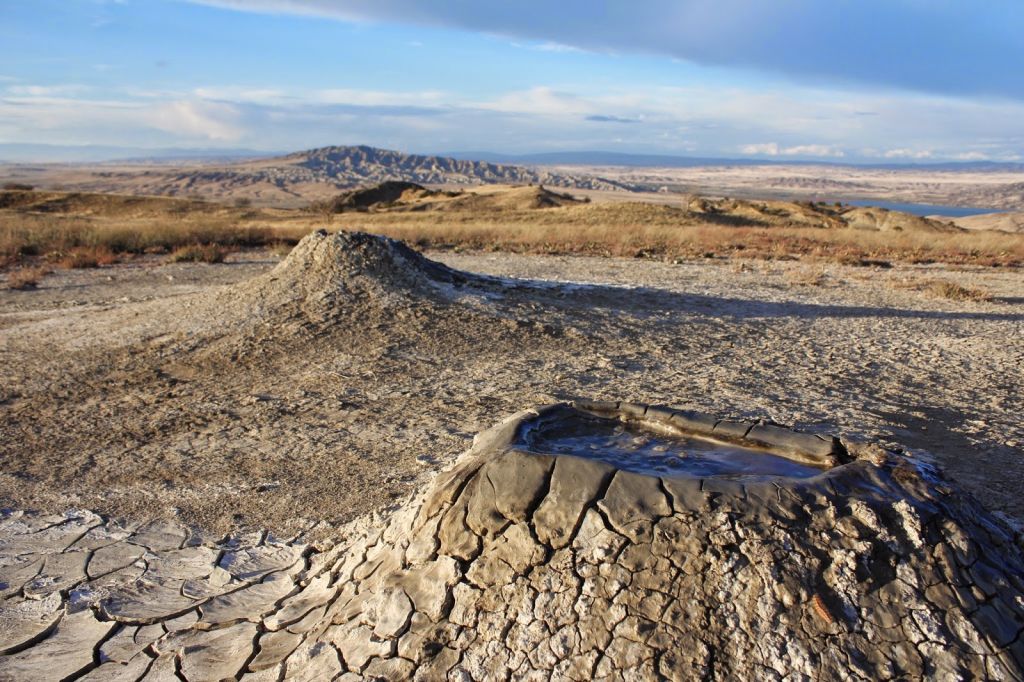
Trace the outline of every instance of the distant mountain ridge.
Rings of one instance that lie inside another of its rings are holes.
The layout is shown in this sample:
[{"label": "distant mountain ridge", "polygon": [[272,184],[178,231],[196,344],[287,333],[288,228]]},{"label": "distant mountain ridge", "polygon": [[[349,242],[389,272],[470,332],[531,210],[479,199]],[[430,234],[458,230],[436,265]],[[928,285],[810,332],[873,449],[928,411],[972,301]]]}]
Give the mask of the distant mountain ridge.
[{"label": "distant mountain ridge", "polygon": [[333,146],[304,151],[271,160],[290,166],[306,169],[316,177],[353,185],[392,180],[425,184],[542,184],[575,189],[627,189],[624,185],[610,180],[586,175],[571,175],[539,170],[520,166],[441,156],[410,154],[396,151],[361,145],[357,146]]},{"label": "distant mountain ridge", "polygon": [[342,191],[389,181],[409,182],[426,185],[535,184],[568,189],[631,190],[629,185],[587,174],[555,172],[544,169],[435,156],[411,154],[361,145],[325,147],[279,156],[204,163],[98,164],[94,166],[38,167],[14,167],[8,179],[44,187],[56,185],[68,190],[89,192],[198,197],[217,200],[246,199],[277,205],[299,205],[328,198]]},{"label": "distant mountain ridge", "polygon": [[804,159],[787,159],[756,157],[731,158],[723,157],[693,157],[680,155],[585,150],[581,151],[563,151],[523,154],[505,154],[483,151],[447,152],[442,154],[458,159],[475,159],[501,164],[513,164],[533,166],[598,166],[652,168],[690,168],[710,166],[848,166],[856,168],[894,170],[957,170],[1024,172],[1024,164],[1017,162],[979,161],[960,161],[950,162],[924,161],[913,163],[877,163],[861,161],[853,162],[838,158],[824,160]]},{"label": "distant mountain ridge", "polygon": [[373,150],[402,157],[482,162],[500,166],[594,166],[660,168],[688,168],[708,166],[840,166],[872,169],[1024,172],[1024,163],[993,161],[927,161],[890,163],[846,160],[839,158],[821,160],[809,159],[783,159],[767,157],[700,157],[668,154],[623,152],[598,150],[561,151],[517,154],[486,151],[435,152],[420,154],[406,154],[364,145],[352,146],[331,146],[293,153],[237,148],[153,148],[101,145],[65,145],[34,143],[0,143],[0,163],[139,163],[150,162],[165,165],[188,162],[225,163],[243,159],[289,157],[326,150]]},{"label": "distant mountain ridge", "polygon": [[[297,206],[334,197],[341,191],[392,181],[459,187],[484,184],[539,185],[568,190],[629,191],[820,200],[888,200],[890,193],[902,202],[1012,210],[1024,210],[1024,185],[1017,176],[982,182],[967,181],[933,188],[913,178],[897,181],[886,174],[884,184],[869,174],[823,169],[807,173],[776,166],[748,176],[744,167],[732,176],[717,174],[709,181],[699,166],[693,174],[688,168],[666,166],[673,157],[613,155],[603,152],[581,152],[574,156],[538,155],[518,157],[523,163],[502,163],[493,159],[461,158],[451,155],[423,155],[361,145],[325,147],[281,155],[266,153],[254,158],[189,159],[75,164],[19,164],[0,166],[0,180],[53,189],[58,187],[71,191],[206,198],[219,201],[248,200],[268,205]],[[646,170],[621,167],[629,161],[655,165]],[[691,163],[705,161],[677,157]],[[576,161],[559,166],[555,161]]]}]

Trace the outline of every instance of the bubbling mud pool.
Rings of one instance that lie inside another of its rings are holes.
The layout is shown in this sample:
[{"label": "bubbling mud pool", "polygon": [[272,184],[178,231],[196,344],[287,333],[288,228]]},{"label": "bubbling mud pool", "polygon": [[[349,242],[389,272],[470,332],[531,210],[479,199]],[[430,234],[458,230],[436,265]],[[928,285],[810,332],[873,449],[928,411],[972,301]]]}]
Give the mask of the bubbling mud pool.
[{"label": "bubbling mud pool", "polygon": [[722,478],[734,480],[754,480],[773,477],[809,478],[822,474],[823,469],[761,450],[698,437],[656,432],[628,422],[577,413],[557,420],[540,420],[520,435],[520,444],[530,451],[543,454],[570,455],[598,460],[628,471],[659,477]]}]

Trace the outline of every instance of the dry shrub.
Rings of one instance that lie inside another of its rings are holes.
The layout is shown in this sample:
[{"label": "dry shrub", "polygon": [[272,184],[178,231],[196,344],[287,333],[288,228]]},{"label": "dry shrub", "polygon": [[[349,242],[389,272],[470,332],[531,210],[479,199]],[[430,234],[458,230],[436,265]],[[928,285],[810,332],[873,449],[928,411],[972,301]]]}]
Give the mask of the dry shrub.
[{"label": "dry shrub", "polygon": [[967,287],[945,280],[933,280],[926,283],[923,289],[929,294],[936,297],[957,301],[991,301],[993,297],[990,292],[980,288]]},{"label": "dry shrub", "polygon": [[105,246],[92,246],[90,247],[75,247],[64,253],[57,252],[49,255],[48,260],[54,262],[56,266],[65,269],[75,269],[94,268],[115,263],[118,259],[111,249]]},{"label": "dry shrub", "polygon": [[294,247],[295,243],[288,241],[280,241],[270,244],[268,249],[271,254],[284,258],[289,255]]},{"label": "dry shrub", "polygon": [[36,288],[44,276],[50,273],[50,269],[43,267],[29,267],[25,268],[20,268],[10,271],[7,275],[7,288],[14,290],[27,290]]},{"label": "dry shrub", "polygon": [[891,283],[895,288],[907,289],[924,293],[933,297],[956,301],[990,301],[994,299],[991,293],[981,288],[968,287],[943,279],[929,279],[908,278]]},{"label": "dry shrub", "polygon": [[827,281],[828,277],[823,267],[811,268],[800,267],[786,271],[784,278],[789,285],[796,286],[823,286]]},{"label": "dry shrub", "polygon": [[227,249],[217,244],[197,244],[193,245],[183,246],[176,249],[169,255],[168,261],[173,263],[184,262],[222,263],[229,252]]}]

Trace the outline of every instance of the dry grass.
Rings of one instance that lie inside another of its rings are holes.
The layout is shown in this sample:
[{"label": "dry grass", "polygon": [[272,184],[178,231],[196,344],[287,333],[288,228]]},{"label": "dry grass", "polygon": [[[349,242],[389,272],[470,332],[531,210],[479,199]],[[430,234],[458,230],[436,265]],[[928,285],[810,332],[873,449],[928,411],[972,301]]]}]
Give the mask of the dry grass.
[{"label": "dry grass", "polygon": [[43,267],[29,267],[11,270],[7,275],[6,284],[9,289],[18,290],[27,290],[36,288],[45,275],[50,274],[50,269]]},{"label": "dry grass", "polygon": [[922,279],[918,278],[909,278],[894,283],[894,287],[922,292],[933,297],[956,301],[969,301],[984,302],[993,300],[992,294],[985,289],[965,286],[946,280],[935,278]]},{"label": "dry grass", "polygon": [[66,252],[55,251],[47,254],[47,260],[53,263],[57,267],[64,269],[93,268],[112,264],[118,261],[118,256],[108,247],[101,245],[99,246],[86,246],[74,247]]},{"label": "dry grass", "polygon": [[[741,216],[694,213],[678,207],[633,202],[582,204],[542,209],[525,209],[348,213],[332,216],[334,229],[363,230],[402,239],[423,248],[638,257],[670,260],[705,257],[738,257],[746,259],[793,259],[872,266],[897,262],[1005,266],[1024,266],[1024,235],[991,232],[979,233],[876,232],[856,229],[768,225]],[[52,206],[72,205],[66,212],[16,209],[0,210],[0,267],[9,267],[53,254],[48,260],[56,262],[76,249],[106,249],[111,254],[171,253],[180,248],[216,245],[230,251],[250,247],[269,248],[281,255],[310,230],[326,226],[323,217],[298,210],[251,209],[175,200],[118,198],[105,210],[102,195],[57,195],[49,200]]]},{"label": "dry grass", "polygon": [[214,263],[222,263],[229,252],[228,249],[217,244],[198,244],[179,247],[172,252],[168,258],[168,262],[191,262]]},{"label": "dry grass", "polygon": [[668,211],[667,207],[627,205],[597,205],[533,211],[524,217],[513,213],[482,221],[478,216],[453,214],[343,214],[337,217],[337,227],[364,230],[399,238],[425,248],[461,248],[502,251],[649,257],[668,259],[719,256],[770,259],[796,258],[875,266],[896,262],[926,263],[939,262],[994,266],[1018,266],[1024,264],[1024,236],[1001,233],[959,233],[945,234],[786,227],[753,227],[702,223],[690,215]]},{"label": "dry grass", "polygon": [[822,286],[829,280],[824,268],[820,266],[816,267],[801,267],[790,270],[785,273],[784,278],[787,283],[793,286]]},{"label": "dry grass", "polygon": [[294,247],[294,242],[284,241],[279,241],[269,245],[268,250],[274,255],[284,258],[291,252]]},{"label": "dry grass", "polygon": [[[264,246],[297,239],[292,230],[282,230],[260,223],[245,221],[233,215],[195,215],[131,218],[108,218],[97,216],[34,214],[0,210],[0,267],[8,267],[40,257],[61,267],[93,267],[111,262],[123,254],[168,253],[183,247],[215,244],[227,249]],[[305,234],[311,228],[304,226],[300,233]]]},{"label": "dry grass", "polygon": [[933,296],[956,301],[981,301],[979,302],[991,301],[993,297],[991,293],[981,288],[967,287],[951,282],[943,280],[934,280],[927,283],[923,288],[924,291]]}]

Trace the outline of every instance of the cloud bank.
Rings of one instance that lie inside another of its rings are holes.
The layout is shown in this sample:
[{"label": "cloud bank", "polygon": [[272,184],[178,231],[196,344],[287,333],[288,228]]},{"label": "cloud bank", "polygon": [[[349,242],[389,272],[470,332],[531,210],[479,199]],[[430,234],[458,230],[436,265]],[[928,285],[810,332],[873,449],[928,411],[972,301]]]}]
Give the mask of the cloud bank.
[{"label": "cloud bank", "polygon": [[954,95],[986,95],[1024,100],[1024,3],[1019,0],[695,0],[649,0],[645,2],[570,0],[554,3],[538,0],[448,0],[426,3],[415,0],[187,0],[196,3],[247,11],[328,16],[351,21],[392,22],[464,29],[539,41],[546,45],[602,52],[658,53],[707,65],[754,68],[813,82],[864,84]]},{"label": "cloud bank", "polygon": [[0,141],[44,140],[61,144],[128,144],[140,146],[243,146],[256,149],[298,149],[333,144],[364,143],[422,153],[479,149],[503,152],[521,152],[593,149],[706,156],[859,161],[1021,160],[1024,150],[1020,121],[1024,119],[1024,102],[1006,102],[999,106],[981,106],[965,100],[924,95],[883,96],[795,88],[783,93],[759,93],[725,87],[638,87],[598,93],[560,91],[545,87],[505,91],[485,97],[431,90],[394,92],[352,89],[253,88],[207,85],[185,90],[91,89],[78,86],[41,86],[0,84]]}]

